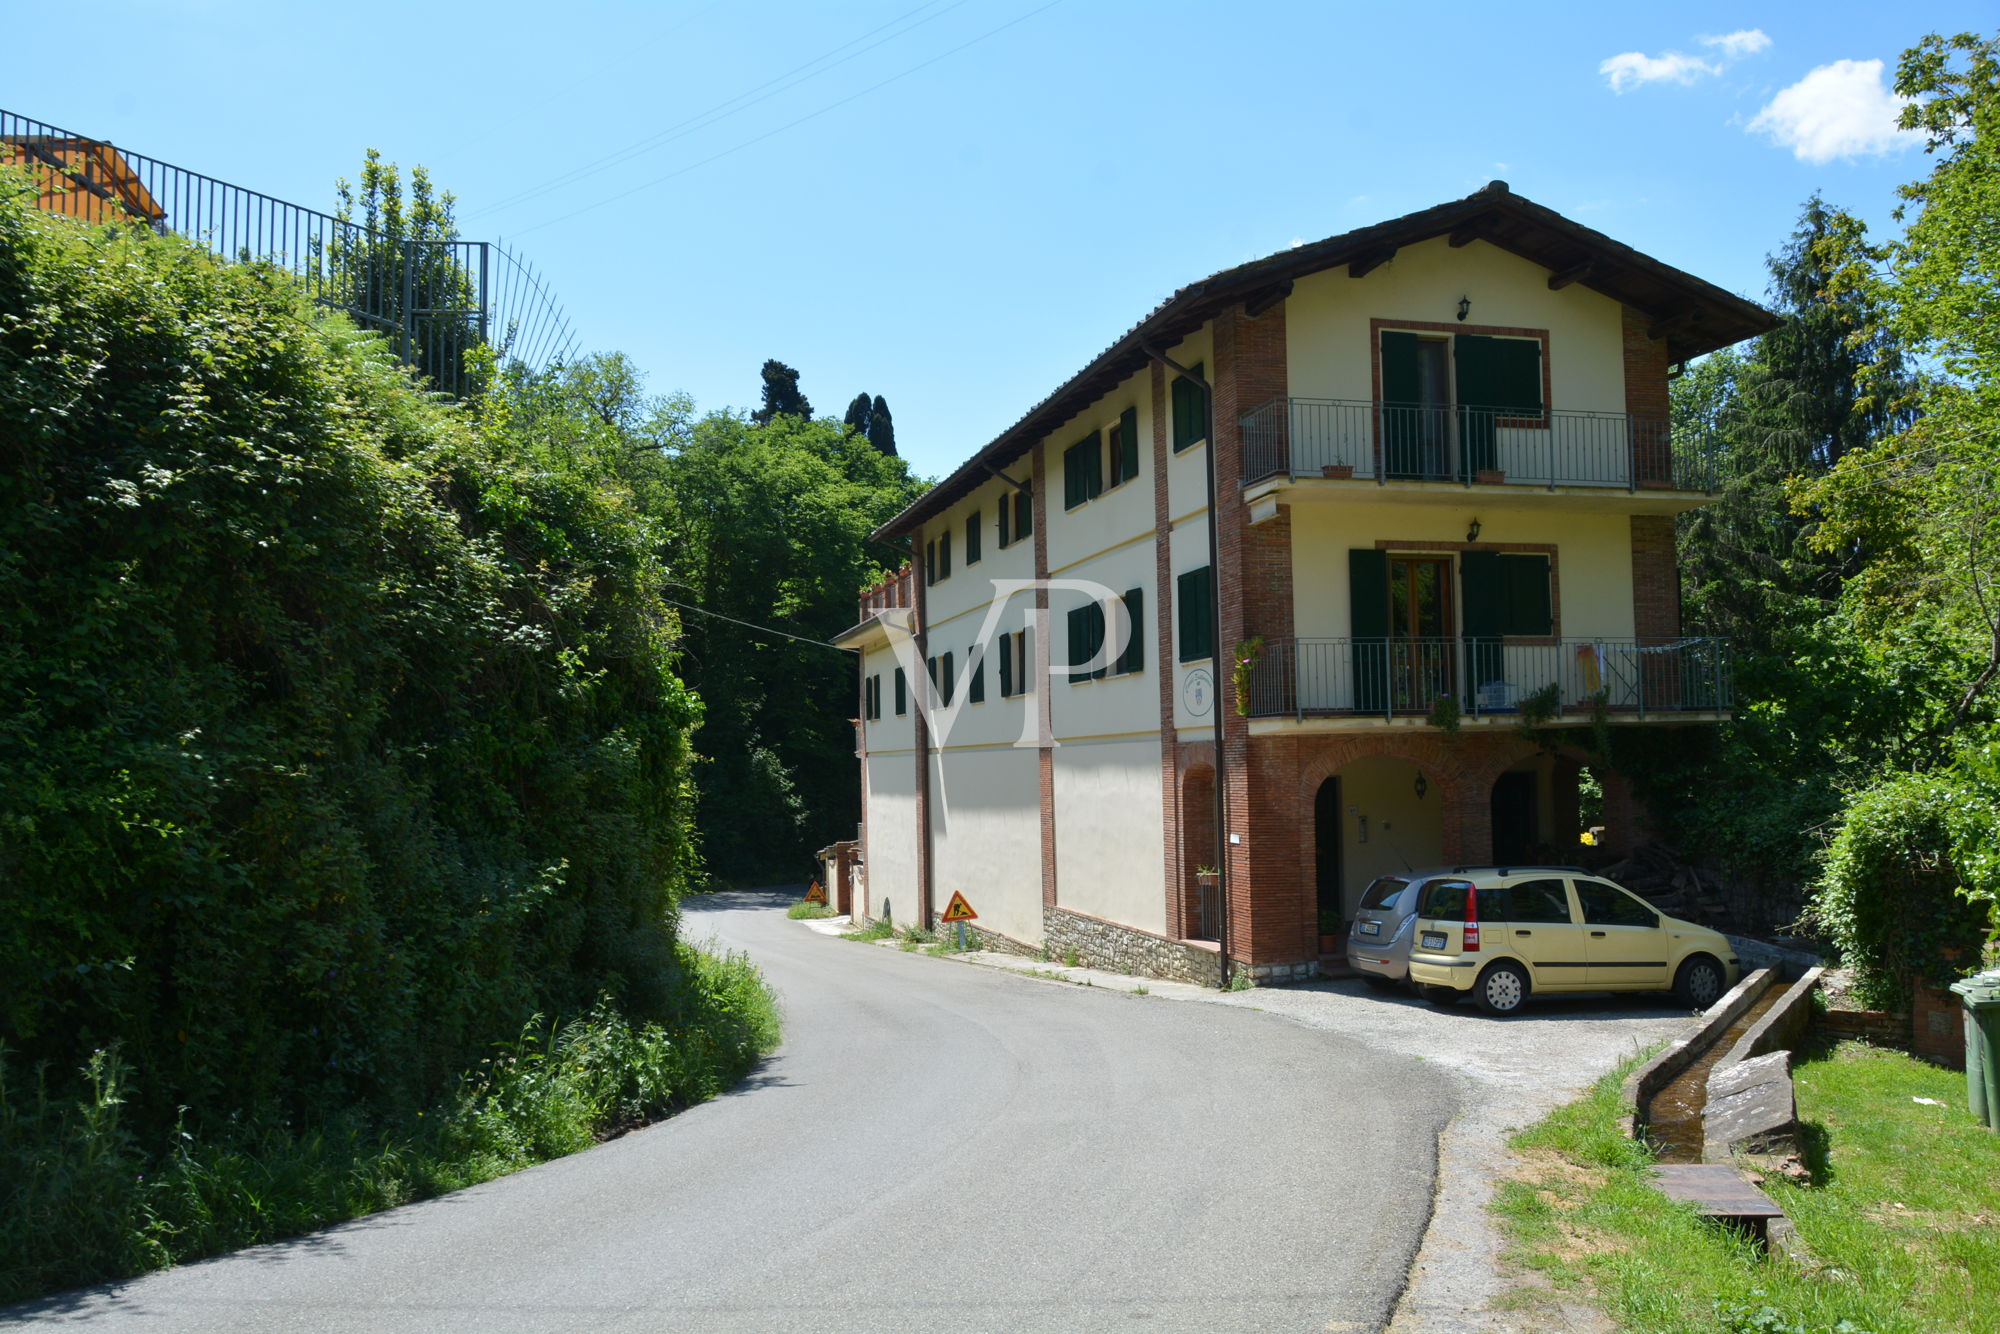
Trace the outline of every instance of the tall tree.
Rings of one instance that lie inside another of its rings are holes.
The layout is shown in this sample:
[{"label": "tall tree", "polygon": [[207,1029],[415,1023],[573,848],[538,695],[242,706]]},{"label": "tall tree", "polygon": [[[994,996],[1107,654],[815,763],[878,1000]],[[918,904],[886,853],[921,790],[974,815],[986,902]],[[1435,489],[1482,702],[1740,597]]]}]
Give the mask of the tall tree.
[{"label": "tall tree", "polygon": [[889,408],[884,397],[878,395],[874,398],[870,414],[868,432],[869,441],[884,457],[897,458],[894,427]]},{"label": "tall tree", "polygon": [[798,387],[799,371],[775,359],[767,359],[762,368],[762,407],[751,416],[756,425],[767,426],[780,414],[806,420],[812,417],[812,407]]},{"label": "tall tree", "polygon": [[[1717,503],[1687,513],[1679,526],[1683,576],[1689,622],[1757,653],[1772,650],[1789,629],[1825,616],[1856,566],[1857,552],[1815,549],[1817,515],[1788,505],[1785,489],[1795,481],[1824,476],[1852,451],[1908,423],[1907,380],[1897,339],[1880,325],[1878,302],[1862,290],[1830,291],[1829,246],[1848,223],[1815,194],[1805,205],[1789,244],[1768,259],[1769,298],[1785,321],[1743,353],[1726,352],[1704,359],[1673,385],[1677,426],[1712,433],[1722,447],[1722,487]],[[1876,365],[1890,393],[1862,399],[1855,386],[1858,372]]]},{"label": "tall tree", "polygon": [[850,403],[844,418],[844,427],[850,433],[867,436],[869,431],[869,423],[872,412],[872,398],[864,391],[856,396]]}]

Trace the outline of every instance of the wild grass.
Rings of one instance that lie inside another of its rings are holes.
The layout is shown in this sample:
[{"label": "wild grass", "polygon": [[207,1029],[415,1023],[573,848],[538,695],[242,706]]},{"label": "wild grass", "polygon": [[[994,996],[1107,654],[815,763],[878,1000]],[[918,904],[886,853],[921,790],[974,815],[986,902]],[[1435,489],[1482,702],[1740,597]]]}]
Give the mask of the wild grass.
[{"label": "wild grass", "polygon": [[793,920],[822,919],[837,915],[829,905],[802,900],[790,906],[787,913],[788,918]]},{"label": "wild grass", "polygon": [[843,933],[845,939],[869,942],[881,941],[896,937],[898,933],[892,923],[886,919],[878,919],[870,922],[859,929]]},{"label": "wild grass", "polygon": [[1527,1164],[1520,1178],[1503,1182],[1493,1206],[1510,1238],[1510,1256],[1562,1288],[1589,1290],[1626,1332],[1649,1334],[1711,1329],[1789,1334],[2000,1334],[2000,1304],[1994,1300],[2000,1253],[2000,1139],[1976,1125],[1966,1110],[1964,1077],[1899,1054],[1848,1042],[1801,1060],[1795,1081],[1812,1180],[1797,1186],[1773,1178],[1765,1189],[1788,1213],[1813,1261],[1805,1267],[1765,1255],[1747,1241],[1661,1196],[1648,1182],[1651,1154],[1619,1133],[1619,1086],[1638,1058],[1603,1078],[1587,1095],[1511,1141]]},{"label": "wild grass", "polygon": [[569,1153],[714,1096],[735,1084],[779,1039],[776,1000],[747,956],[682,945],[676,1013],[668,1024],[631,1023],[604,1002],[585,1015],[557,1023],[537,1016],[464,1078],[450,1102],[395,1119],[336,1109],[316,1125],[245,1124],[224,1135],[198,1138],[182,1126],[164,1143],[142,1143],[120,1116],[127,1094],[145,1073],[127,1068],[115,1049],[91,1054],[85,1072],[91,1094],[81,1102],[57,1102],[32,1072],[22,1080],[0,1050],[0,1306],[84,1283],[118,1278],[296,1234],[488,1180]]}]

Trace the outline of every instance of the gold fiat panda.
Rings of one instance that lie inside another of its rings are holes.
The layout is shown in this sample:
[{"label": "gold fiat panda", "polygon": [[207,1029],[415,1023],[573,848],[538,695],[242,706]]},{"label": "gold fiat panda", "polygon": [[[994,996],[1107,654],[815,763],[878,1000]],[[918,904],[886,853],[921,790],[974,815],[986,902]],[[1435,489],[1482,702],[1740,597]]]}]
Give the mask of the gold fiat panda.
[{"label": "gold fiat panda", "polygon": [[1516,1014],[1532,993],[1668,991],[1691,1009],[1707,1009],[1738,979],[1739,963],[1726,937],[1712,930],[1665,915],[1622,887],[1573,868],[1500,868],[1430,881],[1418,903],[1408,974],[1435,1003],[1451,1004],[1469,992],[1484,1011],[1497,1015]]}]

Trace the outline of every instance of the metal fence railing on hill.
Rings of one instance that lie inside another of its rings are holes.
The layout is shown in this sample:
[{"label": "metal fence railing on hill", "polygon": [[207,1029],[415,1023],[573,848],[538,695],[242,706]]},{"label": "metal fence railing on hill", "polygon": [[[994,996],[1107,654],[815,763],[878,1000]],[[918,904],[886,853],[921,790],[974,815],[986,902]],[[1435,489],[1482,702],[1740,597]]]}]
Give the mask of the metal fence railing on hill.
[{"label": "metal fence railing on hill", "polygon": [[501,362],[517,361],[537,370],[574,356],[576,337],[550,289],[526,262],[492,242],[396,237],[0,109],[0,164],[25,168],[39,184],[42,209],[92,223],[133,221],[190,238],[226,259],[274,263],[291,273],[315,301],[344,312],[362,326],[384,334],[402,360],[439,392],[460,398],[478,389],[472,349],[489,345]]}]

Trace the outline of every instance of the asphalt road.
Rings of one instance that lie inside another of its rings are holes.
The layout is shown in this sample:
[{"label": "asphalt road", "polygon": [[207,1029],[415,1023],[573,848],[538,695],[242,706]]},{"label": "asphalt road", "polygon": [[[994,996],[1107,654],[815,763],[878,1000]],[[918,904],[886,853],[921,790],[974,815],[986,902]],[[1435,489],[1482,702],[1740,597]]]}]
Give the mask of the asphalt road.
[{"label": "asphalt road", "polygon": [[1256,1012],[1074,987],[839,940],[786,920],[779,896],[738,893],[691,902],[686,929],[752,952],[782,995],[786,1043],[733,1094],[581,1154],[485,1185],[289,1241],[0,1313],[0,1326],[85,1325],[173,1334],[183,1331],[449,1331],[1376,1330],[1387,1320],[1430,1211],[1437,1133],[1451,1111],[1452,1087],[1432,1066]]}]

